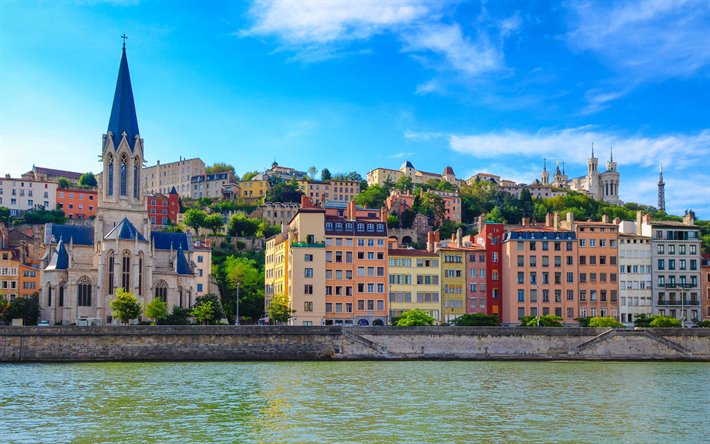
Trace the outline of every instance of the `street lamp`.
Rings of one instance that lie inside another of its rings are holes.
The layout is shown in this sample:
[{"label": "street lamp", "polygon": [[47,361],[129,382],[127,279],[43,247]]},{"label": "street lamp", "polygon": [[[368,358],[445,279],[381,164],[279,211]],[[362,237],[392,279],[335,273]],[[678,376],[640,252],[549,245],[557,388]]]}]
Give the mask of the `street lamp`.
[{"label": "street lamp", "polygon": [[241,283],[237,282],[237,286],[236,305],[236,317],[235,324],[236,326],[240,325],[239,316],[239,300],[240,288],[240,284]]}]

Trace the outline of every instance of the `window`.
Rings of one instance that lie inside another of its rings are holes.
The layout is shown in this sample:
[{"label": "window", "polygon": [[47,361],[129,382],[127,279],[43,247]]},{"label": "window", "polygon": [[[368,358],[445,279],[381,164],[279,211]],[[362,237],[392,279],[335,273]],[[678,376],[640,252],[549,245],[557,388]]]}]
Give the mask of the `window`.
[{"label": "window", "polygon": [[304,277],[308,278],[312,278],[313,276],[313,268],[304,268]]},{"label": "window", "polygon": [[108,278],[108,290],[109,294],[113,294],[114,288],[114,273],[115,259],[112,251],[109,251]]},{"label": "window", "polygon": [[113,195],[114,170],[114,165],[113,158],[110,154],[109,156],[108,165],[108,194],[109,196]]},{"label": "window", "polygon": [[125,291],[130,291],[130,264],[131,260],[129,251],[124,251],[122,258],[122,286]]},{"label": "window", "polygon": [[82,276],[77,282],[77,286],[78,306],[91,306],[91,280],[86,276]]},{"label": "window", "polygon": [[313,302],[311,301],[305,301],[304,304],[304,311],[307,312],[313,312]]},{"label": "window", "polygon": [[304,286],[304,294],[309,294],[309,295],[313,294],[313,285],[307,284],[305,285]]},{"label": "window", "polygon": [[120,168],[120,196],[127,196],[127,159],[124,153],[121,159]]},{"label": "window", "polygon": [[162,302],[167,303],[167,294],[168,286],[166,282],[162,280],[160,280],[155,286],[154,291],[154,295],[156,299],[160,299]]}]

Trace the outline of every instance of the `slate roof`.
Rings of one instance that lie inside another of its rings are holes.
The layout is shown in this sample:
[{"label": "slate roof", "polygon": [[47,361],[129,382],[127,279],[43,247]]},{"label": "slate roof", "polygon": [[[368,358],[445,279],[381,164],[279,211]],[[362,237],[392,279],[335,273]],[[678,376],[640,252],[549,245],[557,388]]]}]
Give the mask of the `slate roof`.
[{"label": "slate roof", "polygon": [[155,249],[162,250],[170,250],[172,245],[172,249],[177,249],[190,250],[189,240],[185,233],[177,233],[158,231],[153,231],[151,234],[151,238],[155,245]]},{"label": "slate roof", "polygon": [[117,149],[124,131],[126,134],[131,151],[134,147],[134,139],[136,135],[139,135],[139,131],[134,100],[128,65],[126,55],[125,45],[122,54],[113,103],[107,132],[108,131],[113,133],[114,148]]},{"label": "slate roof", "polygon": [[145,237],[142,235],[128,219],[124,217],[124,219],[112,229],[109,233],[105,235],[104,240],[113,240],[117,239],[122,240],[135,240],[136,238],[141,241],[146,241]]},{"label": "slate roof", "polygon": [[47,270],[64,270],[68,269],[69,264],[69,260],[68,255],[64,246],[64,240],[60,239],[55,249],[55,253],[52,257],[46,269]]},{"label": "slate roof", "polygon": [[179,246],[177,254],[177,273],[181,275],[189,275],[193,274],[190,265],[186,259],[183,251],[182,246]]},{"label": "slate roof", "polygon": [[56,242],[62,239],[67,243],[72,243],[75,245],[85,245],[89,246],[94,245],[94,229],[90,226],[66,225],[50,224],[46,227],[45,232],[49,234],[49,238],[45,239],[45,243],[49,243],[52,237],[54,238],[53,242]]}]

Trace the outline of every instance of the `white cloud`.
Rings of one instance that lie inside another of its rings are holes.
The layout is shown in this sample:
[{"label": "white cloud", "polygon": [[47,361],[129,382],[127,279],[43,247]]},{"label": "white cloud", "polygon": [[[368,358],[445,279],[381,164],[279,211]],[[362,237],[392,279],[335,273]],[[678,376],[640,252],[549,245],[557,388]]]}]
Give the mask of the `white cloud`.
[{"label": "white cloud", "polygon": [[410,152],[400,152],[390,155],[390,158],[398,159],[403,158],[410,157],[414,155],[416,153]]},{"label": "white cloud", "polygon": [[447,134],[439,132],[418,132],[407,130],[403,134],[406,139],[414,141],[428,141],[434,139],[447,137]]},{"label": "white cloud", "polygon": [[707,165],[710,157],[710,129],[703,130],[696,134],[668,134],[655,137],[633,136],[625,136],[596,130],[589,126],[559,130],[543,130],[532,133],[512,131],[471,135],[449,135],[450,148],[457,152],[483,158],[497,158],[507,156],[539,157],[555,158],[578,164],[585,164],[593,143],[598,158],[606,158],[610,148],[614,146],[614,158],[619,163],[639,165],[646,167],[656,165],[661,161],[669,166],[694,166]]},{"label": "white cloud", "polygon": [[[492,44],[486,32],[480,29],[475,37],[466,35],[458,23],[442,24],[440,11],[445,4],[420,0],[381,1],[377,0],[340,1],[259,1],[249,10],[254,23],[252,27],[241,32],[241,36],[275,36],[282,42],[282,49],[296,53],[293,59],[309,63],[364,52],[344,49],[346,43],[363,42],[378,34],[392,34],[403,41],[403,50],[414,59],[439,70],[450,70],[468,77],[475,76],[501,69],[503,65],[503,52],[500,44]],[[521,21],[517,14],[498,23],[499,37],[504,38],[519,29]],[[417,86],[417,94],[426,94],[440,91],[441,86],[436,80]]]},{"label": "white cloud", "polygon": [[404,0],[389,2],[371,0],[349,1],[291,1],[287,0],[267,1],[256,1],[249,12],[255,20],[255,25],[244,33],[248,35],[277,35],[290,44],[326,44],[341,40],[364,40],[378,33],[412,23],[425,17],[430,11],[430,7],[420,0]]}]

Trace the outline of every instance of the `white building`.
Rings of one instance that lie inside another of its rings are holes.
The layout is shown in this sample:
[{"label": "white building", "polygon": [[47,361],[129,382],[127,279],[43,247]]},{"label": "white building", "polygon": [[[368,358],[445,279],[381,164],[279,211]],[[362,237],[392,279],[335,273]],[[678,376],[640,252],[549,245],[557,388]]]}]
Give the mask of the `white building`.
[{"label": "white building", "polygon": [[56,209],[56,193],[58,186],[57,182],[46,180],[18,179],[6,175],[5,178],[0,178],[0,205],[9,209],[12,216],[19,216],[28,210],[42,208],[48,210],[52,210]]},{"label": "white building", "polygon": [[631,326],[638,315],[643,314],[648,316],[652,315],[652,290],[651,237],[636,234],[636,223],[626,221],[619,223],[619,306],[621,322]]}]

